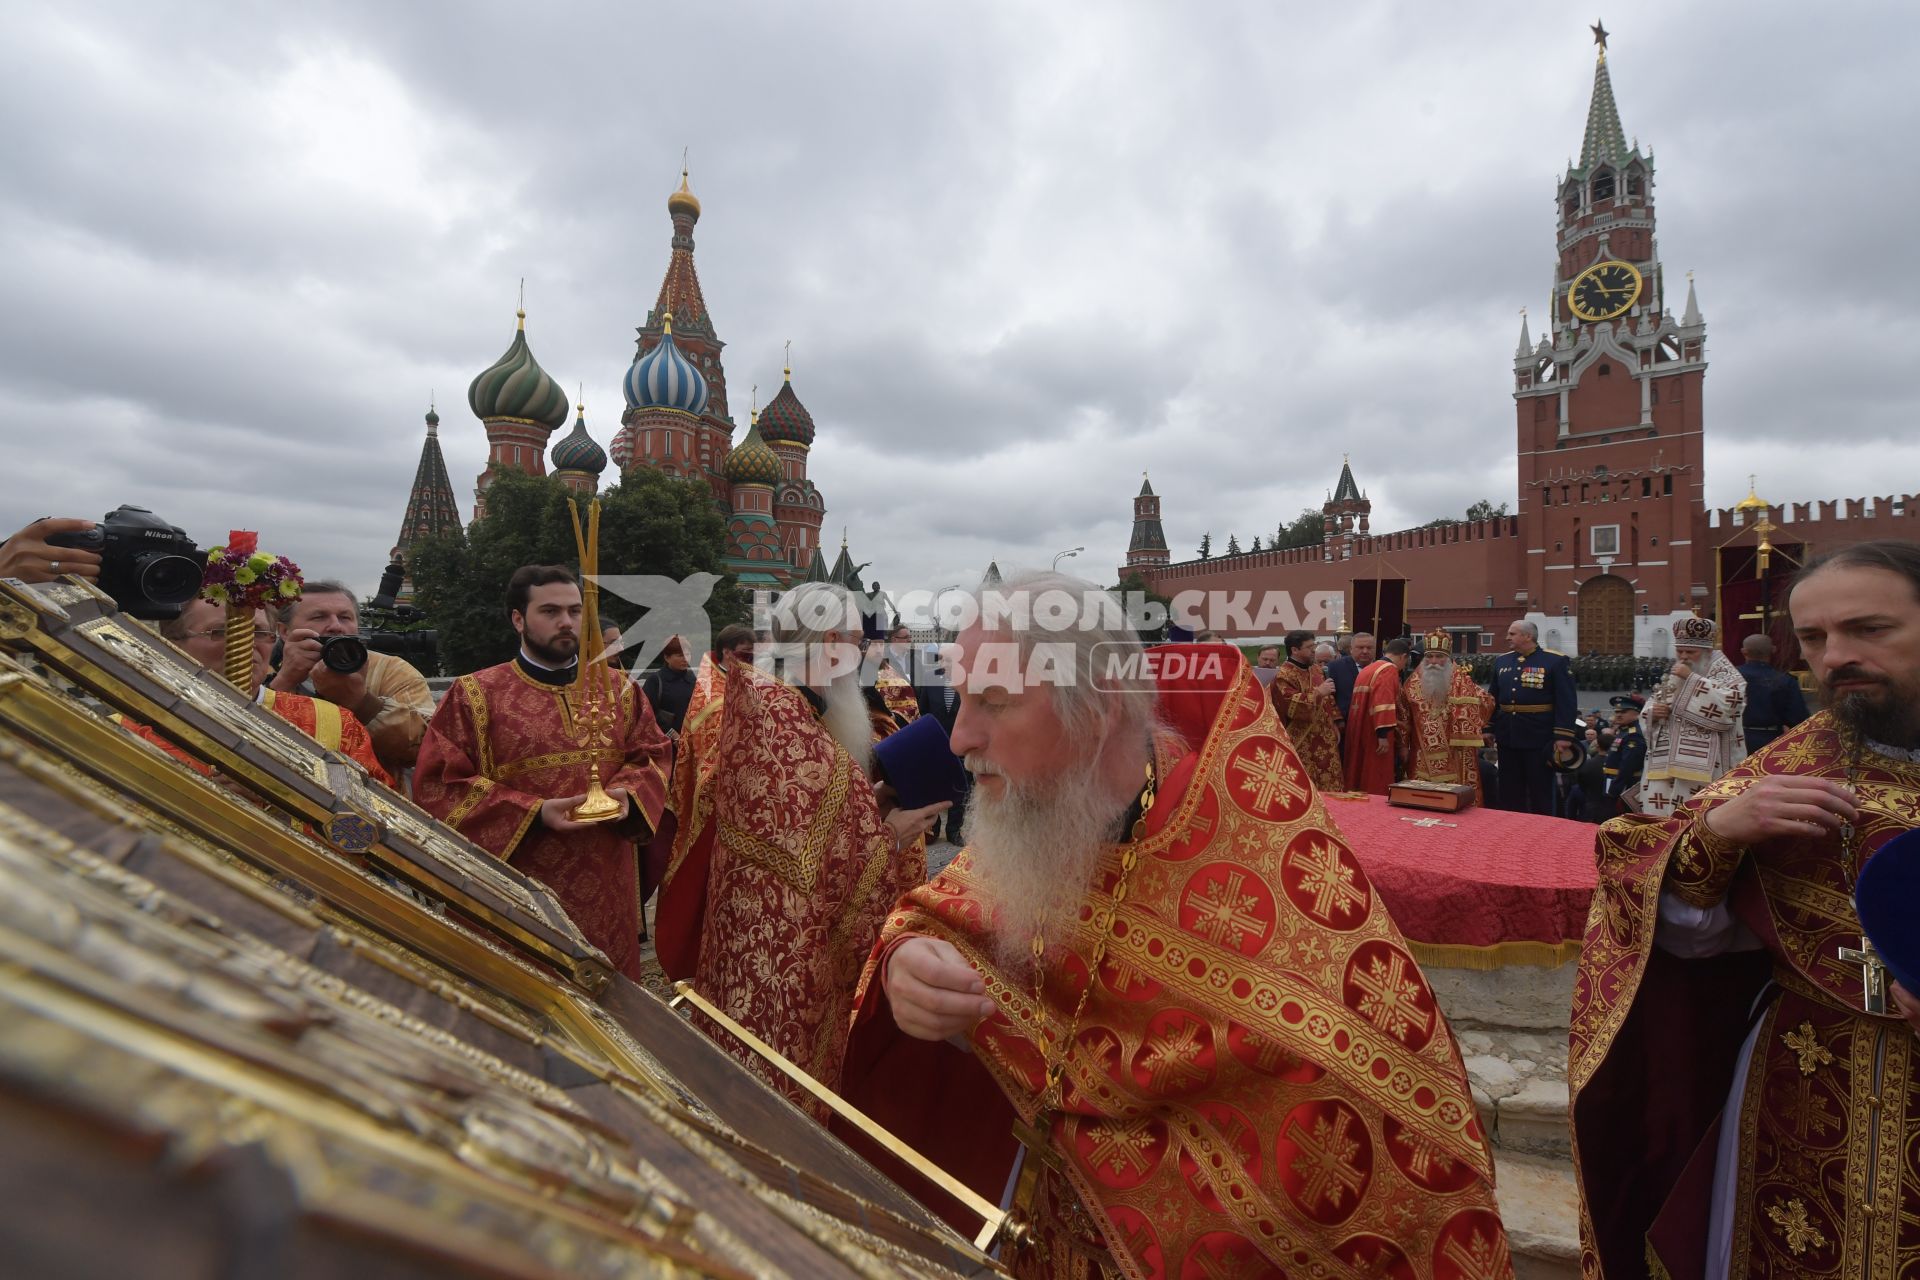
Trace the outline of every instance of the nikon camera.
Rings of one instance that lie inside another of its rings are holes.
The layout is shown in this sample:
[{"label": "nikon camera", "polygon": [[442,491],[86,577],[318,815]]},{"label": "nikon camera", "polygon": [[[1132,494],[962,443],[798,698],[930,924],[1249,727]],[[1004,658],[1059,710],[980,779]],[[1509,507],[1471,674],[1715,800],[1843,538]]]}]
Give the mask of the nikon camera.
[{"label": "nikon camera", "polygon": [[181,528],[171,525],[143,507],[124,505],[109,513],[92,529],[48,536],[48,544],[94,551],[102,558],[97,586],[112,598],[123,612],[140,619],[158,621],[175,619],[200,590],[207,556]]}]

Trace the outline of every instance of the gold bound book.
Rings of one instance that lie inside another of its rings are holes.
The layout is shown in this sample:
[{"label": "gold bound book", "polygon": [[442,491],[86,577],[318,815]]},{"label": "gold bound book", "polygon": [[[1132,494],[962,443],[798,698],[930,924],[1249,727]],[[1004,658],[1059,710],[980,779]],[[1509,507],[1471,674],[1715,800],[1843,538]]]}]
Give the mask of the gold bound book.
[{"label": "gold bound book", "polygon": [[1416,781],[1406,781],[1391,785],[1388,795],[1390,805],[1442,812],[1457,812],[1475,804],[1475,789],[1469,785]]}]

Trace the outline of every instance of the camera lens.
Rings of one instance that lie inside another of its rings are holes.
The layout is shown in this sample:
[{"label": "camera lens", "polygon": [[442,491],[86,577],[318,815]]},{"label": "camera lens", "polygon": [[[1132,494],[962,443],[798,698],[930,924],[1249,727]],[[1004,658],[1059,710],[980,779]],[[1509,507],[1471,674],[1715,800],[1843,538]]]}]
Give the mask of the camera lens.
[{"label": "camera lens", "polygon": [[134,579],[142,593],[154,603],[166,606],[182,605],[193,599],[201,587],[203,567],[191,558],[179,555],[156,553],[140,557],[134,565]]},{"label": "camera lens", "polygon": [[364,642],[355,636],[330,636],[323,639],[322,661],[327,668],[339,674],[352,674],[362,669],[368,661],[368,649]]}]

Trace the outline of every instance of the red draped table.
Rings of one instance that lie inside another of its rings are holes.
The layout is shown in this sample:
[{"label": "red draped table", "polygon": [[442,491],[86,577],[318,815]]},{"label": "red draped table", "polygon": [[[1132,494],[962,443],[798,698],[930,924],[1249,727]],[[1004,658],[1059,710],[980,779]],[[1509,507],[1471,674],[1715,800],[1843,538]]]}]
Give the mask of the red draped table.
[{"label": "red draped table", "polygon": [[1594,850],[1597,827],[1591,824],[1475,807],[1452,815],[1390,806],[1383,796],[1327,797],[1328,809],[1422,965],[1489,970],[1510,965],[1557,966],[1578,957],[1597,877]]}]

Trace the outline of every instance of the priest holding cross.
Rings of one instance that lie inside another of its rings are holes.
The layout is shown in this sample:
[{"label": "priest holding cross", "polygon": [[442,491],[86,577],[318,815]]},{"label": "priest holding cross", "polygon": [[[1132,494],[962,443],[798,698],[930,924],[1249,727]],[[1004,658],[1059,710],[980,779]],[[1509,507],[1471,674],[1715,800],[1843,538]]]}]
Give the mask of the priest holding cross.
[{"label": "priest holding cross", "polygon": [[[1802,570],[1789,598],[1793,626],[1828,706],[1662,816],[1625,816],[1601,828],[1599,878],[1576,986],[1569,1067],[1586,1276],[1901,1276],[1920,1273],[1920,995],[1894,981],[1882,953],[1901,963],[1920,939],[1920,902],[1886,904],[1868,882],[1900,884],[1900,878],[1861,874],[1870,857],[1920,820],[1920,543],[1890,540],[1843,547]],[[1862,915],[1876,921],[1873,940],[1861,930]]]}]

